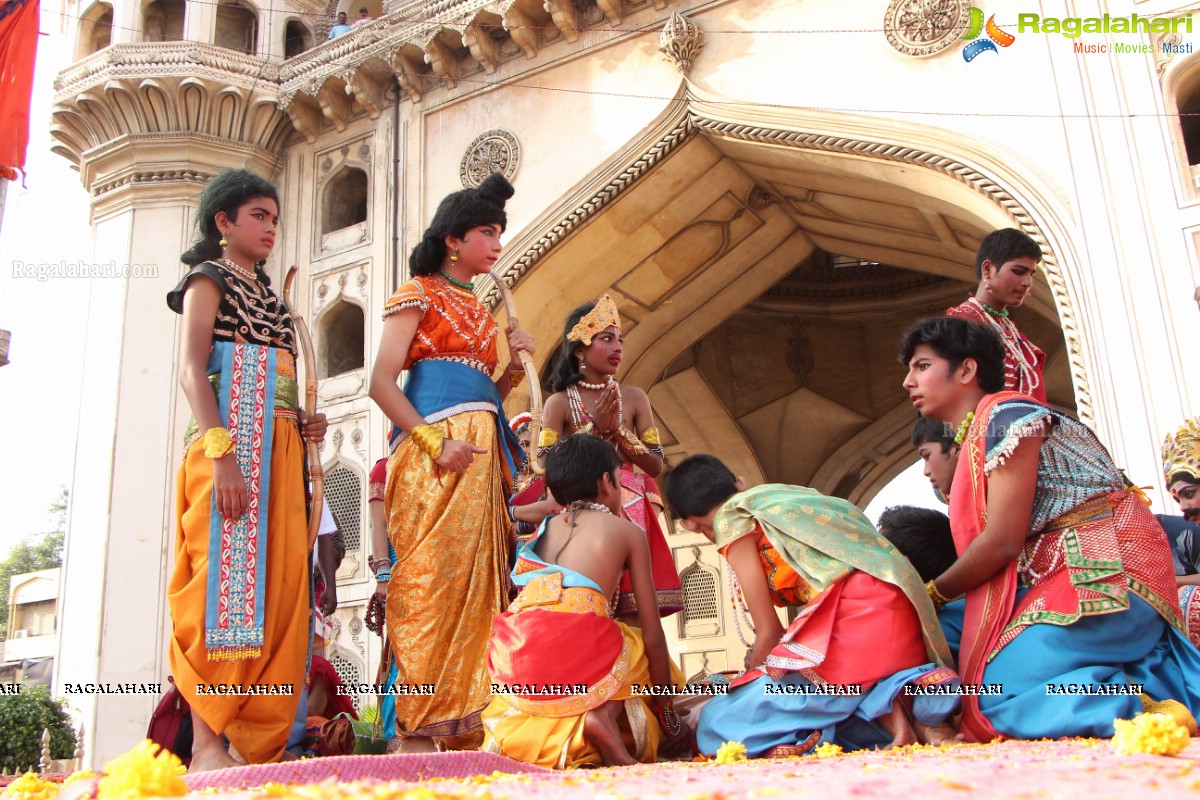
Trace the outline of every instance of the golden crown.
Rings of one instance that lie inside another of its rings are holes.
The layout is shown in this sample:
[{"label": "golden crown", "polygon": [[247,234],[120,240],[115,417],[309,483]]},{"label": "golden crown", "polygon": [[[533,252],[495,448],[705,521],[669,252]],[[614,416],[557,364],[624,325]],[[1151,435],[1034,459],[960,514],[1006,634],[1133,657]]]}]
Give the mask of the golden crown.
[{"label": "golden crown", "polygon": [[591,344],[594,337],[610,327],[620,328],[620,318],[615,304],[609,295],[605,294],[597,302],[594,308],[584,316],[580,320],[567,335],[567,341],[580,341],[586,346]]},{"label": "golden crown", "polygon": [[1200,482],[1200,419],[1190,418],[1173,434],[1168,434],[1162,445],[1162,456],[1165,480],[1169,488],[1173,476],[1183,473]]}]

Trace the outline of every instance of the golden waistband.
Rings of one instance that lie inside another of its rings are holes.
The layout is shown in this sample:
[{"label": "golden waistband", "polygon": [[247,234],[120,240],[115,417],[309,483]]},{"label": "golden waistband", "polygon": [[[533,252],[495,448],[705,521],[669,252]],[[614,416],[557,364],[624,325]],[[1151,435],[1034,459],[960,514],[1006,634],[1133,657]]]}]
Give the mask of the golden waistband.
[{"label": "golden waistband", "polygon": [[508,610],[515,613],[536,608],[539,609],[582,614],[593,614],[604,617],[609,617],[609,601],[599,591],[586,587],[563,587],[561,583],[562,577],[561,573],[536,577],[523,588]]},{"label": "golden waistband", "polygon": [[1076,506],[1069,511],[1051,520],[1043,530],[1042,535],[1060,531],[1068,528],[1077,527],[1109,519],[1113,516],[1113,510],[1120,500],[1123,493],[1117,493],[1100,495]]}]

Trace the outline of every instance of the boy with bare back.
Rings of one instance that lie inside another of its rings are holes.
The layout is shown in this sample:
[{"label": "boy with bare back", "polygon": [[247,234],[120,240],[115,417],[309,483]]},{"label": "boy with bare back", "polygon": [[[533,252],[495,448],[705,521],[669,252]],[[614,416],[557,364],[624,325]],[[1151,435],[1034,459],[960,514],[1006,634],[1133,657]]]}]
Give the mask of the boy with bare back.
[{"label": "boy with bare back", "polygon": [[[487,659],[493,682],[491,702],[483,712],[484,750],[529,763],[558,769],[587,765],[623,765],[654,761],[662,735],[680,737],[681,725],[673,709],[671,691],[683,678],[670,660],[658,612],[646,536],[636,524],[620,518],[619,458],[612,447],[593,436],[575,435],[561,440],[546,459],[546,483],[553,496],[564,505],[563,511],[544,520],[536,537],[520,546],[512,579],[522,590],[508,611],[495,616]],[[611,618],[609,602],[625,569],[629,571],[637,603],[640,631]]]}]

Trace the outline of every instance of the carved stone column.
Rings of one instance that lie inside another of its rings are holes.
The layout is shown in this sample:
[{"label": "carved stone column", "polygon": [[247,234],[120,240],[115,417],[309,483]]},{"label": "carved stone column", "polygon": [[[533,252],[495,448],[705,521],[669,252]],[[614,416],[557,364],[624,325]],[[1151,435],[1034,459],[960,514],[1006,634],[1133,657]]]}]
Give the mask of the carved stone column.
[{"label": "carved stone column", "polygon": [[[195,201],[206,180],[227,167],[246,167],[271,178],[291,125],[275,104],[275,69],[264,60],[196,42],[118,44],[65,70],[57,80],[52,129],[56,151],[76,164],[92,198],[93,262],[139,265],[126,279],[94,280],[84,350],[85,367],[60,610],[55,692],[62,697],[66,684],[166,682],[170,624],[165,597],[175,547],[174,483],[182,455],[182,433],[189,413],[178,383],[179,318],[166,307],[165,296],[185,271],[178,256],[193,240]],[[88,766],[101,765],[142,738],[157,697],[71,693],[71,701],[85,722]]]}]

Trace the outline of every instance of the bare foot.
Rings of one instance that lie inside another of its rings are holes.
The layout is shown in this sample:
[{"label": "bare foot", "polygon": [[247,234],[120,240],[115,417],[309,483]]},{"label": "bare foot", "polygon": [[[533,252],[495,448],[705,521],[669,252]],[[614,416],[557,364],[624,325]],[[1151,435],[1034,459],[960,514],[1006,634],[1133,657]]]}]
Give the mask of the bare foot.
[{"label": "bare foot", "polygon": [[898,697],[893,703],[891,711],[878,720],[893,737],[892,742],[885,749],[917,743],[918,737],[911,724],[907,708],[903,705],[903,699]]},{"label": "bare foot", "polygon": [[928,726],[914,720],[913,724],[919,740],[924,743],[936,746],[961,743],[965,737],[949,721],[936,726]]},{"label": "bare foot", "polygon": [[619,729],[616,721],[617,715],[623,711],[623,701],[609,701],[587,713],[584,722],[584,738],[598,750],[605,764],[609,766],[624,765],[633,765],[638,763],[629,752],[621,738]]},{"label": "bare foot", "polygon": [[434,739],[427,737],[421,737],[414,736],[405,738],[401,741],[396,752],[403,754],[425,754],[438,752],[437,744]]},{"label": "bare foot", "polygon": [[192,773],[237,767],[241,765],[231,757],[219,741],[199,749],[193,749],[192,760],[187,772]]}]

